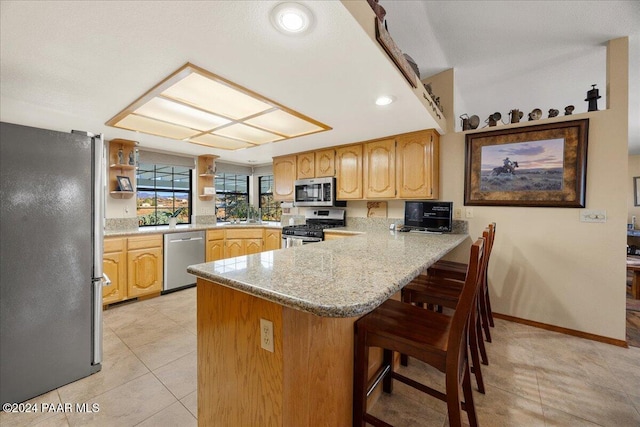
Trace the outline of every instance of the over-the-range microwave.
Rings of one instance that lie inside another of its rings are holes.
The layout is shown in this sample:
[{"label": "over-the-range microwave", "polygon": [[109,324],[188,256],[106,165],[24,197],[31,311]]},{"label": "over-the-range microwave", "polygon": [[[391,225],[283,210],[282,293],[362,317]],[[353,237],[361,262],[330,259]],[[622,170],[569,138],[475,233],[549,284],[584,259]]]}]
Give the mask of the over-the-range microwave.
[{"label": "over-the-range microwave", "polygon": [[294,206],[306,207],[309,206],[313,207],[322,206],[346,206],[346,201],[336,202],[336,177],[323,177],[321,178],[315,178],[296,180],[294,184]]}]

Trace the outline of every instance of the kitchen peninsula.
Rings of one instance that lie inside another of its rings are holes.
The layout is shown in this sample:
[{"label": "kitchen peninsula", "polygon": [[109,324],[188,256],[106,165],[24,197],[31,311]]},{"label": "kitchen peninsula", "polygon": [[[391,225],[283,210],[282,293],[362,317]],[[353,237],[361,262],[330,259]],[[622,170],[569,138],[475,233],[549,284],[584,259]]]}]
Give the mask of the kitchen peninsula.
[{"label": "kitchen peninsula", "polygon": [[[190,266],[187,270],[198,277],[197,302],[198,364],[198,420],[200,425],[249,425],[282,426],[351,425],[352,407],[353,322],[395,294],[418,274],[469,237],[465,234],[432,235],[386,231],[371,231],[352,237]],[[272,339],[268,325],[265,338],[261,319],[271,322]],[[272,351],[261,348],[264,344],[273,346]]]}]

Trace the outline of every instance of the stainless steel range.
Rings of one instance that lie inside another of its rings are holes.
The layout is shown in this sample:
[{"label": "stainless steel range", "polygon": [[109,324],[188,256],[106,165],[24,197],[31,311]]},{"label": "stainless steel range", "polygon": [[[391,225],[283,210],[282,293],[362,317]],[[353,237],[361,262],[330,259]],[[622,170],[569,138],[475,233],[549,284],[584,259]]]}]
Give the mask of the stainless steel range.
[{"label": "stainless steel range", "polygon": [[308,209],[305,213],[305,219],[306,223],[304,225],[284,226],[282,232],[282,248],[319,242],[325,239],[323,229],[346,226],[346,212],[344,209],[330,208],[323,208],[319,209]]}]

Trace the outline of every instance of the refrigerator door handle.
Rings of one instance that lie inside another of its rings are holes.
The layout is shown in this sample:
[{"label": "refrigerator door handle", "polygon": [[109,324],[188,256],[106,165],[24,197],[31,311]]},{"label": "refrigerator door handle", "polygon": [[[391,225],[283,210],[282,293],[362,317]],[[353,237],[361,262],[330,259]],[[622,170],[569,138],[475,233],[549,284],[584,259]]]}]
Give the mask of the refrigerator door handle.
[{"label": "refrigerator door handle", "polygon": [[112,283],[103,271],[103,248],[105,217],[105,202],[104,198],[106,182],[106,157],[105,153],[106,149],[103,134],[92,135],[94,158],[93,175],[94,173],[94,190],[93,233],[94,244],[93,253],[94,257],[93,264],[93,291],[94,295],[93,308],[93,364],[96,365],[102,363],[103,341],[103,313],[102,300],[103,296],[102,287]]}]

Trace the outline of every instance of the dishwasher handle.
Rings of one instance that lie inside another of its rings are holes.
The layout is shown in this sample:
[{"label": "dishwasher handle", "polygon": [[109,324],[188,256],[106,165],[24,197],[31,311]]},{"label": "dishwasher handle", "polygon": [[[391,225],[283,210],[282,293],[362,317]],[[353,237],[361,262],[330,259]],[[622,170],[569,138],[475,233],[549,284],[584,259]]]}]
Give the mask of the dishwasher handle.
[{"label": "dishwasher handle", "polygon": [[186,238],[179,239],[173,240],[169,240],[170,243],[176,243],[183,242],[194,241],[203,240],[203,238],[201,237],[188,237]]}]

